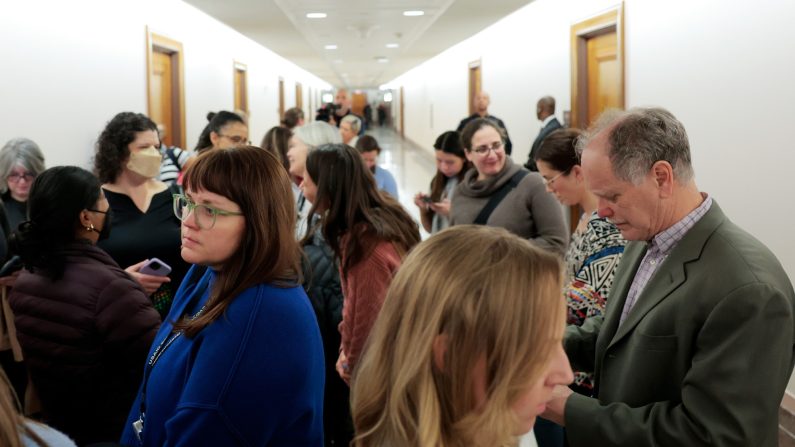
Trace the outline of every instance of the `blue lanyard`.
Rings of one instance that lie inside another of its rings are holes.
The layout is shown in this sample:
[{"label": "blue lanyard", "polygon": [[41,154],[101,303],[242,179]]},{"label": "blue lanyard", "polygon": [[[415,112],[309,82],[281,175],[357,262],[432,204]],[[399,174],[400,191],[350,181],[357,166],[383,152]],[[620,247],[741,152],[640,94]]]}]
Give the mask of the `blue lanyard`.
[{"label": "blue lanyard", "polygon": [[[163,354],[183,333],[182,331],[172,331],[160,343],[149,358],[145,366],[144,375],[141,392],[140,405],[140,414],[138,422],[141,424],[141,431],[143,428],[143,423],[145,419],[146,397],[146,391],[149,378],[155,365]],[[195,306],[209,286],[209,278],[196,286],[186,308],[189,309]],[[204,311],[206,307],[206,302],[195,315],[190,318],[192,320],[200,316]]]}]

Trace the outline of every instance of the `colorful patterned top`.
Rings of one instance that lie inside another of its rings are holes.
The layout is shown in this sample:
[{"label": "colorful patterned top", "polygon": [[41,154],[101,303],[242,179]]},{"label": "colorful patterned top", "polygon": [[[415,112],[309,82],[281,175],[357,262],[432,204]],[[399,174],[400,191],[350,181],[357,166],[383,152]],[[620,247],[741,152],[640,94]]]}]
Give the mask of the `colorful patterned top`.
[{"label": "colorful patterned top", "polygon": [[[567,281],[563,291],[567,304],[567,323],[581,326],[586,319],[603,313],[616,270],[627,242],[621,235],[617,227],[594,212],[590,216],[585,230],[574,232],[565,259],[567,267]],[[581,372],[575,372],[574,385],[588,390],[592,389],[592,374]]]}]

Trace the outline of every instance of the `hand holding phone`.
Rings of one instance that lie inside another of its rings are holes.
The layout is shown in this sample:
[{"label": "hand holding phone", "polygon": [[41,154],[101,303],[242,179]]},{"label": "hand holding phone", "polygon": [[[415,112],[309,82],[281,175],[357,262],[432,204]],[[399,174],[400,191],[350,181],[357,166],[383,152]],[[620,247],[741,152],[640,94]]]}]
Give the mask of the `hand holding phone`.
[{"label": "hand holding phone", "polygon": [[152,258],[147,262],[140,268],[139,273],[157,276],[165,276],[169,275],[172,269],[165,263],[157,258]]},{"label": "hand holding phone", "polygon": [[429,204],[433,202],[430,196],[424,195],[420,197],[423,203]]}]

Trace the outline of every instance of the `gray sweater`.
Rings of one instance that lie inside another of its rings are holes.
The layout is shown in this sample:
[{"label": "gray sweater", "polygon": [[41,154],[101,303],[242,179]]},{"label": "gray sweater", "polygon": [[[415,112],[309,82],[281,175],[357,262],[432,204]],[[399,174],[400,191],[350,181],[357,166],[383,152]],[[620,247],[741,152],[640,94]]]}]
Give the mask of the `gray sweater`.
[{"label": "gray sweater", "polygon": [[[532,171],[523,178],[517,186],[500,202],[487,221],[487,225],[504,228],[521,237],[526,238],[538,246],[561,255],[565,252],[569,237],[561,207],[555,198],[547,192],[541,175]],[[478,172],[474,169],[470,170],[457,188],[452,200],[451,225],[472,224],[491,196],[517,172],[523,168],[513,163],[510,158],[506,157],[505,167],[495,176],[481,181],[477,180]]]}]

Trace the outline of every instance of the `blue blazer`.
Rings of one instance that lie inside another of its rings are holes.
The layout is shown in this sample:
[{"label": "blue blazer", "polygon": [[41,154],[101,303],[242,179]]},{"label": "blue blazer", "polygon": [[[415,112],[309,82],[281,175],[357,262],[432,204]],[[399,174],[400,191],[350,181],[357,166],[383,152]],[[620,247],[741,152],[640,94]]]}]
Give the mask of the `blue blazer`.
[{"label": "blue blazer", "polygon": [[[316,318],[302,287],[278,288],[266,283],[251,287],[233,299],[224,315],[198,333],[193,339],[180,335],[167,347],[151,369],[149,365],[154,350],[172,335],[172,323],[185,314],[194,315],[207,299],[215,274],[210,268],[196,284],[188,285],[194,266],[176,295],[172,309],[157,335],[147,358],[144,429],[140,443],[131,425],[141,414],[141,392],[131,410],[120,443],[131,446],[323,446],[323,429],[322,424],[324,377],[324,361],[322,344]],[[195,290],[205,290],[198,301],[192,300]]]}]

